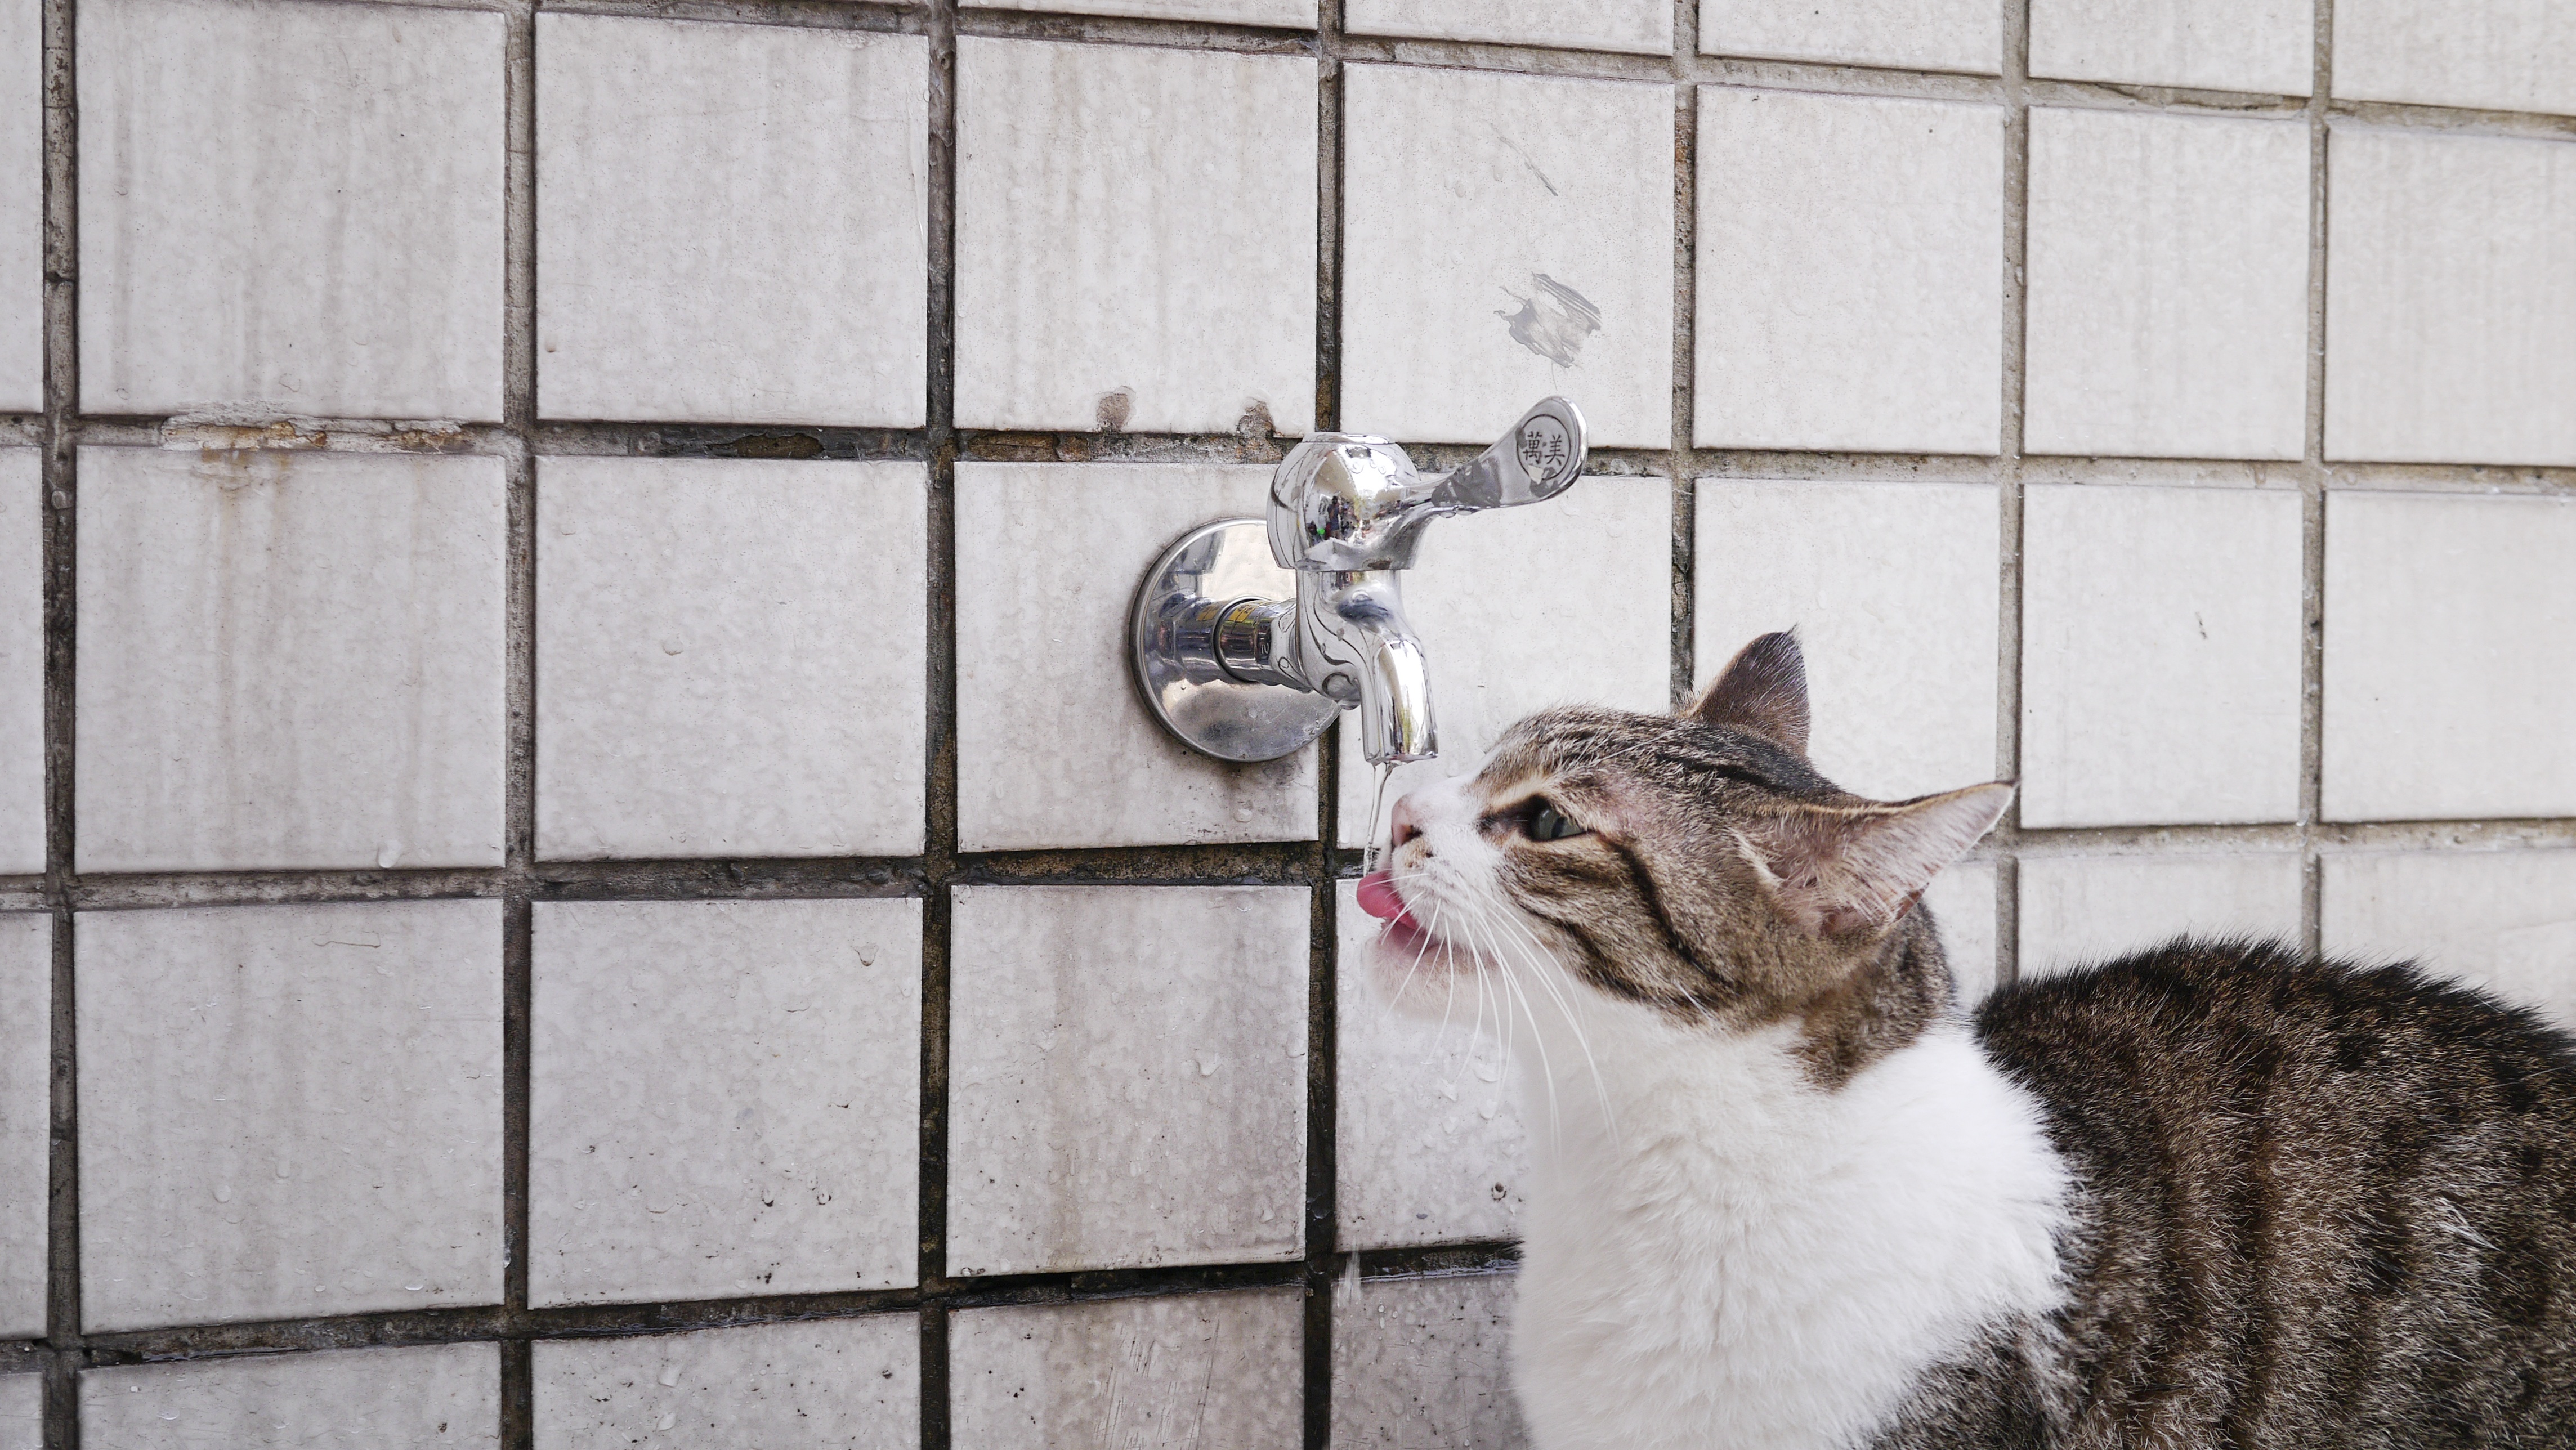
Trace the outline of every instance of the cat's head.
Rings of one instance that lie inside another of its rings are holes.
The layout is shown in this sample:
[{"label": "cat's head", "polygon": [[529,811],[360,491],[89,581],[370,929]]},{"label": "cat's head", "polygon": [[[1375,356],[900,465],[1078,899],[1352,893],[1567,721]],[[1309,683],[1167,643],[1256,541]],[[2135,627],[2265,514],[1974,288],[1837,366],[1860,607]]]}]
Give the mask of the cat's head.
[{"label": "cat's head", "polygon": [[1583,708],[1550,710],[1514,725],[1476,775],[1412,791],[1396,806],[1386,875],[1362,882],[1362,905],[1389,921],[1373,949],[1373,971],[1398,1007],[1440,1012],[1463,974],[1488,973],[1494,991],[1539,1001],[1570,986],[1712,1033],[1737,1034],[1790,1024],[1811,1071],[1830,1085],[1919,1033],[1949,1007],[1951,985],[1920,892],[2000,819],[2013,790],[1995,783],[1894,804],[1866,801],[1827,782],[1805,758],[1809,719],[1803,662],[1793,635],[1775,632],[1749,643],[1686,712],[1668,717]]}]

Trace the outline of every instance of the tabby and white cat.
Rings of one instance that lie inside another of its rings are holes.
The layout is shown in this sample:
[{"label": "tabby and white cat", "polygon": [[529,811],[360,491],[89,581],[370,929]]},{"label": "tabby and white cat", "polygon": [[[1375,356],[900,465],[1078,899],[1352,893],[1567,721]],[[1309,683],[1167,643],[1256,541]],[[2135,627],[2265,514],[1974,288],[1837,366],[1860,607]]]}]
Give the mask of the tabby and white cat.
[{"label": "tabby and white cat", "polygon": [[1991,784],[1894,805],[1839,791],[1807,763],[1804,667],[1790,635],[1750,644],[1688,712],[1670,718],[1568,708],[1517,725],[1475,777],[1411,793],[1397,807],[1388,872],[1361,883],[1363,905],[1387,919],[1371,967],[1397,1005],[1435,1013],[1471,974],[1512,1003],[1534,1160],[1512,1347],[1516,1389],[1541,1450],[2010,1447],[2576,1446],[2576,1048],[2526,1013],[2402,968],[2363,970],[2270,946],[2182,941],[2104,967],[2009,988],[1963,1016],[1921,890],[2000,818],[2011,789]]}]

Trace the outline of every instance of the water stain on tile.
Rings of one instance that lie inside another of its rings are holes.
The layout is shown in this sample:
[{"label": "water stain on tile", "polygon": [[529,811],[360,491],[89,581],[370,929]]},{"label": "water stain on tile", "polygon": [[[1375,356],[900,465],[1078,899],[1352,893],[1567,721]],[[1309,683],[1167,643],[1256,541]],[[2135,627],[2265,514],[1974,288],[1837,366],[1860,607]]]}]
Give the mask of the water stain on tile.
[{"label": "water stain on tile", "polygon": [[1601,326],[1601,310],[1578,291],[1542,273],[1532,273],[1528,296],[1505,290],[1521,304],[1517,311],[1496,310],[1495,315],[1505,320],[1513,339],[1531,352],[1560,366],[1575,367],[1583,345]]},{"label": "water stain on tile", "polygon": [[1134,401],[1133,389],[1122,387],[1100,395],[1096,407],[1096,423],[1099,431],[1110,432],[1123,431],[1132,414]]}]

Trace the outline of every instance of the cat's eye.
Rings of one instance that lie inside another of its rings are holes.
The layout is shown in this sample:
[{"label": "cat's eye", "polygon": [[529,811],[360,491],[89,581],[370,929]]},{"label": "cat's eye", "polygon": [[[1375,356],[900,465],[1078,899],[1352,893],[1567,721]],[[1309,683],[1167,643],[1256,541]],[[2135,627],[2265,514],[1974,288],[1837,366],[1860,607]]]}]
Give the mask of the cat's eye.
[{"label": "cat's eye", "polygon": [[1551,803],[1542,801],[1526,816],[1525,833],[1531,839],[1537,841],[1555,841],[1586,834],[1588,829],[1565,815]]}]

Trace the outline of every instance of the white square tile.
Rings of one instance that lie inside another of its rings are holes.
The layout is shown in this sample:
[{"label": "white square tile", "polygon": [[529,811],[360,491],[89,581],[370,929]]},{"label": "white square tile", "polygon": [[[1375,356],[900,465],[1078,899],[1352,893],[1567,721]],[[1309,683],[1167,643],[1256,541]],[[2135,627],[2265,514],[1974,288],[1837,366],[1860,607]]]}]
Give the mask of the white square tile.
[{"label": "white square tile", "polygon": [[500,458],[82,448],[76,752],[77,869],[90,871],[496,866],[503,862],[506,502]]},{"label": "white square tile", "polygon": [[539,903],[534,909],[533,1047],[530,1110],[530,1302],[535,1305],[851,1291],[916,1283],[922,906],[917,899],[837,900]]},{"label": "white square tile", "polygon": [[538,853],[546,858],[903,855],[922,849],[925,780],[927,473],[920,463],[546,457],[538,466]]},{"label": "white square tile", "polygon": [[[48,1270],[52,962],[52,921],[45,913],[0,913],[0,1338],[38,1338],[45,1332]],[[8,1432],[0,1427],[0,1450],[8,1450]]]},{"label": "white square tile", "polygon": [[2037,77],[2303,96],[2310,92],[2313,72],[2314,28],[2312,0],[2031,0],[2029,15],[2029,73]]},{"label": "white square tile", "polygon": [[2326,819],[2347,820],[2576,815],[2576,752],[2569,749],[2569,721],[2576,715],[2576,594],[2576,500],[2564,498],[2336,492],[2327,501],[2322,807]]},{"label": "white square tile", "polygon": [[918,36],[591,15],[537,16],[538,399],[543,417],[919,427],[926,411],[928,41]]},{"label": "white square tile", "polygon": [[2330,138],[2325,450],[2330,459],[2553,465],[2576,464],[2576,318],[2576,142],[2395,132],[2337,125]]},{"label": "white square tile", "polygon": [[1201,20],[1311,30],[1317,26],[1317,0],[978,0],[979,8],[1006,10],[1040,10],[1055,13],[1092,14],[1167,20]]},{"label": "white square tile", "polygon": [[0,1450],[41,1450],[44,1443],[43,1418],[43,1381],[40,1372],[13,1373],[0,1380]]},{"label": "white square tile", "polygon": [[2333,90],[2337,98],[2417,103],[2487,109],[2576,113],[2576,13],[2561,0],[2335,0]]},{"label": "white square tile", "polygon": [[1526,1200],[1529,1154],[1504,1043],[1507,1036],[1526,1049],[1528,1024],[1515,1003],[1462,983],[1443,1021],[1396,1015],[1373,985],[1365,953],[1381,924],[1356,908],[1354,881],[1337,885],[1338,981],[1336,1024],[1336,1247],[1348,1251],[1453,1242],[1517,1239],[1517,1215]]},{"label": "white square tile", "polygon": [[303,5],[271,0],[82,0],[79,15],[82,408],[93,414],[163,414],[225,406],[302,415],[498,421],[502,415],[505,16],[409,5]]},{"label": "white square tile", "polygon": [[744,1446],[826,1445],[845,1450],[913,1450],[920,1445],[919,1359],[920,1318],[906,1314],[748,1325],[685,1334],[536,1342],[532,1347],[536,1450],[623,1450],[670,1436],[700,1444]]},{"label": "white square tile", "polygon": [[1559,0],[1346,0],[1344,27],[1349,34],[1490,42],[1669,55],[1674,47],[1673,7],[1664,0],[1598,0],[1582,5],[1568,5]]},{"label": "white square tile", "polygon": [[1942,871],[1925,891],[1923,901],[1933,911],[1945,957],[1953,977],[1955,999],[1961,1011],[1969,1011],[1998,984],[1998,944],[1997,868],[1987,861],[1959,862]]},{"label": "white square tile", "polygon": [[970,1275],[1293,1259],[1302,1253],[1309,892],[1303,887],[958,887],[952,889],[948,1273]]},{"label": "white square tile", "polygon": [[1514,1277],[1508,1274],[1467,1277],[1367,1279],[1335,1292],[1333,1345],[1333,1450],[1378,1450],[1396,1445],[1421,1450],[1524,1450],[1529,1441],[1510,1382],[1506,1353]]},{"label": "white square tile", "polygon": [[1995,5],[1977,0],[1852,0],[1825,6],[1810,0],[1700,0],[1699,48],[1704,53],[1989,74],[1998,71],[2002,49],[2002,14]]},{"label": "white square tile", "polygon": [[2323,858],[2321,940],[2326,953],[2370,964],[2411,959],[2437,974],[2458,977],[2521,1004],[2538,1005],[2561,1027],[2576,1028],[2576,850],[2555,849],[2478,852],[2326,854]]},{"label": "white square tile", "polygon": [[44,290],[42,255],[43,197],[42,0],[0,0],[0,97],[0,411],[36,412],[44,408],[43,318]]},{"label": "white square tile", "polygon": [[228,1450],[278,1450],[319,1445],[365,1445],[371,1450],[476,1450],[500,1445],[500,1351],[494,1343],[276,1354],[90,1370],[79,1378],[79,1421],[84,1444],[130,1450],[191,1450],[218,1445]]},{"label": "white square tile", "polygon": [[1314,420],[1316,65],[1310,58],[969,38],[957,42],[956,421],[960,427],[1203,433],[1232,431],[1257,408],[1280,434],[1303,435]]},{"label": "white square tile", "polygon": [[40,449],[0,447],[0,738],[20,743],[0,759],[0,875],[38,873],[45,867],[45,822],[43,542],[44,514]]},{"label": "white square tile", "polygon": [[1993,486],[1978,484],[1855,483],[1701,479],[1696,488],[1695,686],[1704,686],[1744,645],[1765,632],[1796,628],[1805,658],[1813,721],[1808,754],[1821,772],[1851,791],[1894,801],[1994,778],[1998,719],[2000,503]]},{"label": "white square tile", "polygon": [[1344,72],[1343,420],[1350,428],[1411,441],[1493,442],[1538,398],[1562,393],[1583,409],[1593,446],[1666,447],[1671,442],[1673,96],[1669,86],[1354,64]]},{"label": "white square tile", "polygon": [[2306,122],[2037,108],[2031,112],[2025,451],[2035,453],[2297,460],[2305,449],[2310,140]]},{"label": "white square tile", "polygon": [[1991,454],[1999,447],[2001,417],[2004,111],[1983,105],[1703,87],[1699,97],[1695,439],[1703,447]]},{"label": "white square tile", "polygon": [[502,912],[497,900],[85,912],[77,929],[83,1327],[95,1331],[499,1303],[502,1291]]},{"label": "white square tile", "polygon": [[2019,917],[2019,974],[2022,979],[2043,977],[2153,948],[2185,933],[2204,938],[2246,937],[2299,943],[2302,932],[2303,866],[2296,851],[2235,854],[2021,858],[2018,869]]},{"label": "white square tile", "polygon": [[[1425,647],[1441,755],[1395,769],[1378,821],[1405,791],[1437,779],[1471,773],[1510,726],[1536,710],[1559,704],[1587,704],[1659,714],[1670,706],[1671,493],[1665,480],[1587,476],[1561,496],[1542,504],[1445,519],[1432,527],[1404,584],[1406,611]],[[1375,769],[1366,761],[1355,711],[1342,719],[1341,840],[1354,847],[1367,841]]]},{"label": "white square tile", "polygon": [[[1198,753],[1167,732],[1139,696],[1128,646],[1128,615],[1138,582],[1173,540],[1203,522],[1265,516],[1270,469],[1183,465],[1023,465],[962,463],[956,468],[958,789],[960,846],[970,851],[1267,840],[1312,840],[1317,830],[1315,750],[1257,765],[1234,765]],[[1292,575],[1276,571],[1279,597],[1293,594]]]},{"label": "white square tile", "polygon": [[1229,1450],[1293,1450],[1302,1443],[1302,1296],[1295,1289],[1131,1298],[1081,1303],[959,1310],[950,1317],[951,1424],[954,1443],[982,1450],[1051,1450],[1064,1446],[1222,1446]]},{"label": "white square tile", "polygon": [[2287,490],[2036,485],[2025,491],[2021,823],[2038,827],[2292,820],[2298,807],[2303,602],[2301,499]]}]

